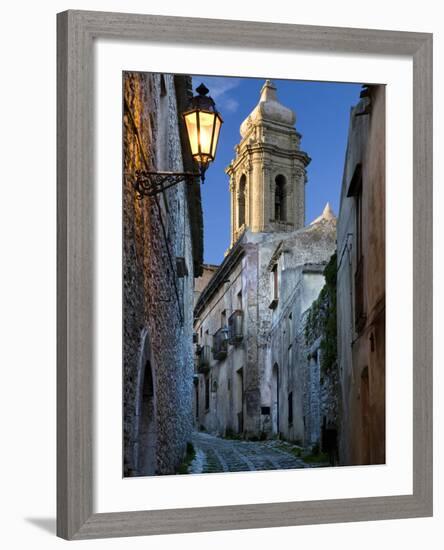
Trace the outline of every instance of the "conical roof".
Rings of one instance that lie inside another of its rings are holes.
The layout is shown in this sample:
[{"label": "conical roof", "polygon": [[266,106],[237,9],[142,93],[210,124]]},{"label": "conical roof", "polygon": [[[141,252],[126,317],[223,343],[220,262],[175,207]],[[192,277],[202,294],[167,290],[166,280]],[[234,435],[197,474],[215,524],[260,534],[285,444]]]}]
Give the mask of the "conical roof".
[{"label": "conical roof", "polygon": [[274,122],[288,126],[294,126],[296,119],[295,112],[278,102],[276,91],[277,89],[271,80],[266,80],[262,88],[259,102],[250,114],[240,126],[240,133],[242,137],[245,137],[252,125],[256,124],[262,120]]},{"label": "conical roof", "polygon": [[336,219],[336,217],[331,207],[329,202],[327,202],[321,215],[314,220],[312,221],[310,225],[312,225],[319,222],[323,220],[327,221],[331,220]]}]

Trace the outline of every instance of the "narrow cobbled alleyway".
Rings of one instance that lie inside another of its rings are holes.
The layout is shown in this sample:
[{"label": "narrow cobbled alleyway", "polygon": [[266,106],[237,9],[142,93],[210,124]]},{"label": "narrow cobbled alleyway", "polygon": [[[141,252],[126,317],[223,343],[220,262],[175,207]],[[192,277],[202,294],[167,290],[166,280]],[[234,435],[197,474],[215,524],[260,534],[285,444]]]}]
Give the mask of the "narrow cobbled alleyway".
[{"label": "narrow cobbled alleyway", "polygon": [[257,441],[248,441],[233,439],[225,439],[201,432],[195,432],[192,440],[196,455],[188,468],[188,473],[206,473],[290,469],[325,466],[325,463],[308,464],[301,458],[296,456],[299,452],[300,448],[289,443],[277,440]]}]

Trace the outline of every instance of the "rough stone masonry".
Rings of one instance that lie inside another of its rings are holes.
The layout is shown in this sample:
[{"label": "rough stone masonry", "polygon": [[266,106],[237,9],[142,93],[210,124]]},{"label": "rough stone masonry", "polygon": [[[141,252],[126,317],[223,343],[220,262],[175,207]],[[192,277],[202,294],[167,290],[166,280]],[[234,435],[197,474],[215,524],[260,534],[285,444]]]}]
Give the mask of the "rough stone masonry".
[{"label": "rough stone masonry", "polygon": [[[202,218],[199,184],[186,185],[182,183],[153,198],[138,198],[133,188],[134,176],[136,170],[171,171],[193,170],[179,115],[187,103],[190,93],[190,77],[145,73],[124,73],[123,81],[124,99],[123,136],[124,158],[123,214],[123,398],[124,476],[173,474],[183,458],[187,442],[191,440],[193,359],[192,337],[193,284],[196,268],[202,264]],[[177,267],[179,261],[186,266],[179,271]]]}]

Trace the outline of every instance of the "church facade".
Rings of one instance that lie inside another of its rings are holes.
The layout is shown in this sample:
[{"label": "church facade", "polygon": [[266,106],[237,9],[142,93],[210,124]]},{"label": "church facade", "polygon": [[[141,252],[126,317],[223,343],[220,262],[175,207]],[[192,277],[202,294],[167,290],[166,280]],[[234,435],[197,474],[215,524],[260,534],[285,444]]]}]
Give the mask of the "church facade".
[{"label": "church facade", "polygon": [[307,325],[312,307],[324,286],[324,270],[336,249],[336,219],[328,204],[318,219],[305,226],[305,200],[306,168],[311,159],[301,148],[301,136],[295,129],[296,115],[278,101],[276,87],[267,80],[262,89],[259,102],[240,127],[241,140],[235,149],[236,157],[227,168],[231,197],[231,243],[224,260],[218,268],[212,266],[205,287],[199,290],[194,312],[195,366],[194,389],[194,415],[196,428],[224,436],[237,435],[247,438],[266,438],[278,436],[307,445],[319,444],[322,403],[314,397],[321,392],[319,368],[319,339],[307,339]]}]

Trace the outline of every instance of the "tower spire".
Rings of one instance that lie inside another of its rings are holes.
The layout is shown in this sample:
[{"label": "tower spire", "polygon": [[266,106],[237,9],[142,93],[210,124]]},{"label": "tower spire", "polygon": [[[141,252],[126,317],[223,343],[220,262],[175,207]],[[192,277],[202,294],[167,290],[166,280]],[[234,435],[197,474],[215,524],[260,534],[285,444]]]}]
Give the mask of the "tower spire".
[{"label": "tower spire", "polygon": [[260,102],[271,101],[277,101],[277,92],[276,94],[277,89],[271,80],[267,79],[262,87],[260,97]]}]

